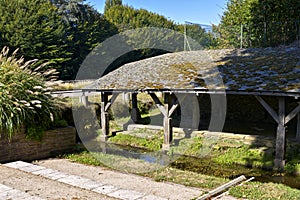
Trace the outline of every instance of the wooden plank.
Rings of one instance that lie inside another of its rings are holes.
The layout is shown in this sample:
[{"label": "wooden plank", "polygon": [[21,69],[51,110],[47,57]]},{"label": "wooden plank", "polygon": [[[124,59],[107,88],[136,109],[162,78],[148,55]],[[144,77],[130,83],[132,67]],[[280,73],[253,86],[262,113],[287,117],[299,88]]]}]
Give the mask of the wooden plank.
[{"label": "wooden plank", "polygon": [[214,196],[221,193],[222,192],[230,188],[231,187],[232,187],[245,180],[246,180],[246,177],[243,175],[239,177],[219,187],[202,196],[196,199],[199,200],[205,200],[209,199]]},{"label": "wooden plank", "polygon": [[296,138],[297,141],[300,142],[300,113],[298,113],[297,121],[297,125]]},{"label": "wooden plank", "polygon": [[275,169],[282,170],[283,170],[285,163],[284,159],[285,151],[285,137],[286,133],[285,124],[285,98],[283,97],[279,97],[279,111],[278,113],[279,119],[277,131],[276,144],[276,153],[274,163]]},{"label": "wooden plank", "polygon": [[299,105],[292,111],[291,112],[288,116],[285,117],[285,122],[286,124],[295,117],[297,116],[297,115],[300,111],[300,105]]},{"label": "wooden plank", "polygon": [[259,96],[255,96],[256,98],[261,104],[268,112],[273,118],[278,124],[279,122],[279,117],[273,109],[265,102],[263,98]]},{"label": "wooden plank", "polygon": [[165,108],[158,98],[155,93],[149,93],[151,97],[154,101],[156,105],[160,111],[164,116],[168,116],[168,113],[167,113]]}]

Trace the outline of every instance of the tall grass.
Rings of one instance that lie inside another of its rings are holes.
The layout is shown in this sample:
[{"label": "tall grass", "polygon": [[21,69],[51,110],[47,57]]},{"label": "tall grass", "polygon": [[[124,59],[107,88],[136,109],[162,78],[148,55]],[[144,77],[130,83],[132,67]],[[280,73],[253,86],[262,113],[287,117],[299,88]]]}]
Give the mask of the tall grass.
[{"label": "tall grass", "polygon": [[10,54],[9,53],[9,47],[4,47],[0,54],[0,131],[10,138],[16,132],[23,128],[24,128],[27,135],[34,137],[41,134],[41,133],[49,124],[55,115],[57,108],[57,104],[54,99],[51,98],[50,93],[51,88],[46,83],[47,80],[54,80],[56,77],[56,71],[52,69],[48,69],[44,72],[42,68],[48,64],[46,63],[34,69],[32,69],[37,60],[33,60],[25,62],[23,57],[17,58],[17,50]]}]

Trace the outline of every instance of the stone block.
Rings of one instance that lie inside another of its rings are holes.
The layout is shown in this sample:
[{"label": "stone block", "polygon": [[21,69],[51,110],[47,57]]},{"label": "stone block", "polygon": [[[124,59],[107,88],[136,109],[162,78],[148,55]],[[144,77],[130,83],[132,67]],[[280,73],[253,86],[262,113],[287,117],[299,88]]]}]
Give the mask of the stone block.
[{"label": "stone block", "polygon": [[135,200],[140,198],[146,195],[135,191],[125,190],[126,189],[121,189],[119,190],[118,190],[114,192],[108,194],[108,196],[113,197],[118,199],[127,200]]},{"label": "stone block", "polygon": [[107,195],[108,194],[116,191],[120,189],[116,187],[111,185],[104,185],[99,187],[98,187],[92,190],[93,191],[97,193],[103,194]]}]

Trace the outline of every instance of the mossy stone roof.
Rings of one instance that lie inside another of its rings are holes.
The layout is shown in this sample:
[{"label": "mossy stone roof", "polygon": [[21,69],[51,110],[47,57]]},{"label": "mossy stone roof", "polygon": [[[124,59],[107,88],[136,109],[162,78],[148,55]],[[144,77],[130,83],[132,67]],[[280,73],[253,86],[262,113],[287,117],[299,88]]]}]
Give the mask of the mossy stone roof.
[{"label": "mossy stone roof", "polygon": [[223,89],[237,91],[268,91],[291,92],[300,93],[300,49],[295,47],[288,48],[269,48],[251,49],[233,50],[229,49],[217,50],[206,50],[170,53],[131,63],[123,65],[118,69],[97,80],[97,89],[121,89],[132,90],[155,89]]}]

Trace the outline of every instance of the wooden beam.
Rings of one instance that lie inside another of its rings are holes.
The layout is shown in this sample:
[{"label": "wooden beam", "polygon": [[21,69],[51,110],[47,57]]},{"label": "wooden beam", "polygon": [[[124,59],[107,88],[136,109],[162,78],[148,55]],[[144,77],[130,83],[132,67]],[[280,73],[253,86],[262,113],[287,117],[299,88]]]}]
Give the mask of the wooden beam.
[{"label": "wooden beam", "polygon": [[164,116],[167,116],[168,115],[165,108],[162,103],[161,103],[159,99],[156,95],[155,93],[149,93],[151,97],[154,101],[156,105],[160,111]]},{"label": "wooden beam", "polygon": [[285,161],[284,162],[285,148],[285,137],[286,133],[285,124],[285,97],[279,97],[279,103],[278,122],[277,134],[276,141],[276,153],[274,162],[275,168],[275,169],[282,170],[284,169]]},{"label": "wooden beam", "polygon": [[170,110],[169,111],[169,117],[171,117],[176,109],[179,107],[179,103],[177,99],[175,102],[172,102],[172,106]]},{"label": "wooden beam", "polygon": [[299,143],[300,141],[300,113],[298,113],[297,120],[297,124],[296,139]]},{"label": "wooden beam", "polygon": [[109,115],[108,111],[105,110],[106,107],[108,102],[108,97],[107,93],[101,93],[101,127],[102,133],[101,140],[106,141],[107,139],[108,134],[109,136]]},{"label": "wooden beam", "polygon": [[256,98],[261,104],[268,112],[273,118],[278,124],[279,122],[279,117],[273,109],[267,104],[263,98],[259,96],[255,96]]},{"label": "wooden beam", "polygon": [[112,105],[116,99],[118,97],[119,93],[113,93],[112,96],[108,101],[105,107],[105,111],[108,111],[109,109]]},{"label": "wooden beam", "polygon": [[297,116],[297,115],[300,111],[300,105],[299,105],[292,111],[291,112],[288,116],[285,117],[285,122],[286,124],[295,117]]},{"label": "wooden beam", "polygon": [[210,191],[206,194],[205,194],[202,196],[196,199],[199,200],[205,200],[210,199],[214,196],[218,194],[219,194],[225,190],[229,189],[229,188],[234,186],[241,182],[246,180],[246,177],[243,175],[239,177],[219,187],[211,191]]}]

